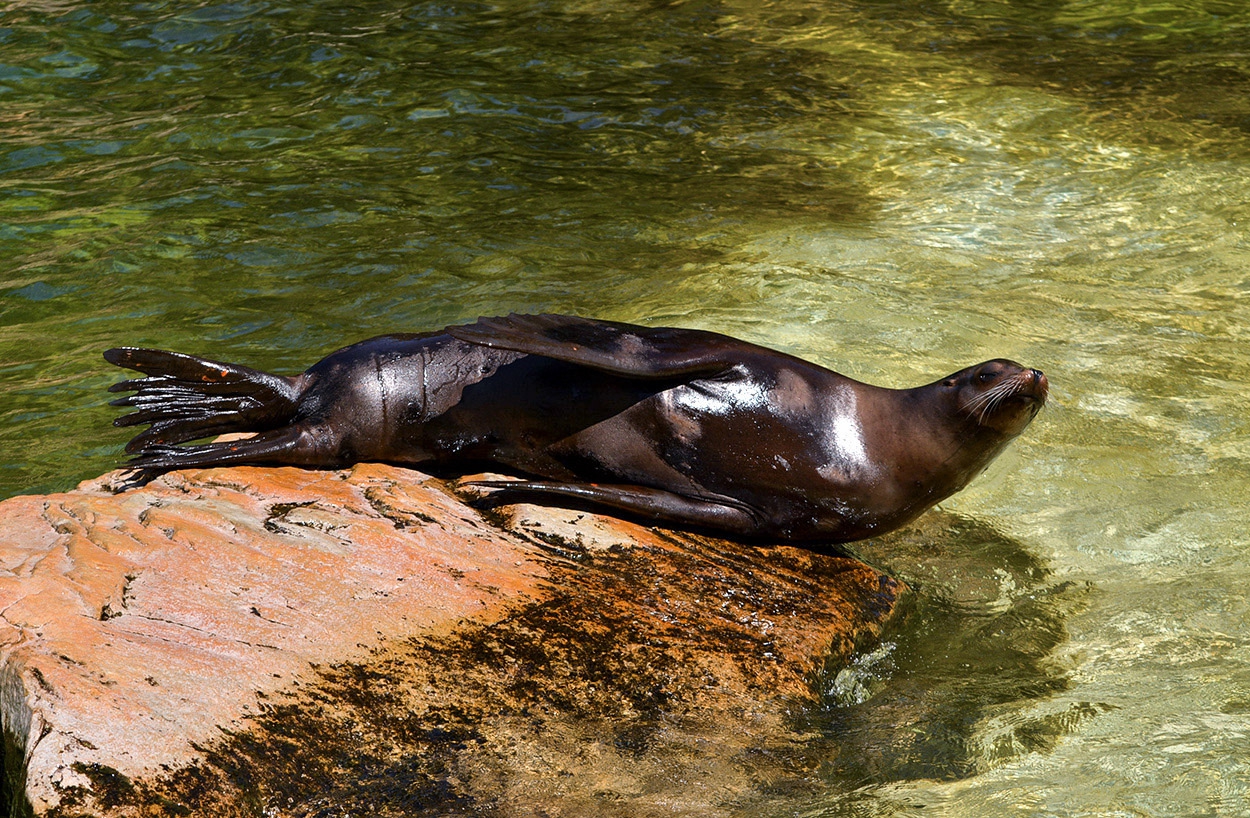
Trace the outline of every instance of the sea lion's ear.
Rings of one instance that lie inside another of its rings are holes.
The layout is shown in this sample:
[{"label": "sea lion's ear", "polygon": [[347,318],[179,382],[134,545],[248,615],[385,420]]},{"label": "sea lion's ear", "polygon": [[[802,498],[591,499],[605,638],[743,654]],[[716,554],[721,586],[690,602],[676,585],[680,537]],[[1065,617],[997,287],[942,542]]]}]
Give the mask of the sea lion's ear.
[{"label": "sea lion's ear", "polygon": [[563,315],[511,315],[504,317],[485,317],[470,325],[447,327],[446,332],[459,340],[479,345],[546,357],[595,369],[623,377],[654,379],[681,377],[710,377],[725,371],[741,361],[743,348],[749,345],[716,333],[678,328],[651,328]]}]

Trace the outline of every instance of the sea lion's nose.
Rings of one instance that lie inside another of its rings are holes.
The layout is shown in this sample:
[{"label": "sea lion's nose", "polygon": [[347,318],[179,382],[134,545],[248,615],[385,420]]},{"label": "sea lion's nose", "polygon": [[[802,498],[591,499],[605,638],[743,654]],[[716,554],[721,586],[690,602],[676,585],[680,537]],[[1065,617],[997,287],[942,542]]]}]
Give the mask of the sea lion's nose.
[{"label": "sea lion's nose", "polygon": [[1049,387],[1048,380],[1044,373],[1040,370],[1031,368],[1028,372],[1037,391],[1042,401],[1044,401],[1048,395]]}]

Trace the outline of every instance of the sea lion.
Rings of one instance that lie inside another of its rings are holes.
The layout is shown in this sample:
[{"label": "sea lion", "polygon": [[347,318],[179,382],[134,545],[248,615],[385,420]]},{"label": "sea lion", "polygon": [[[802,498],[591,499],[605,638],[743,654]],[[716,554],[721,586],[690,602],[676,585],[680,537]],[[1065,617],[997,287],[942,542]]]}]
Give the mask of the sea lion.
[{"label": "sea lion", "polygon": [[[116,426],[151,425],[127,444],[131,468],[148,475],[179,468],[255,463],[337,468],[361,461],[460,466],[498,464],[537,479],[478,484],[502,490],[507,499],[579,504],[623,511],[664,523],[710,529],[742,537],[839,542],[874,536],[899,527],[966,485],[1029,424],[1047,398],[1046,375],[1004,359],[989,360],[921,387],[897,390],[868,385],[790,355],[707,331],[646,327],[560,315],[509,315],[430,333],[380,336],[334,352],[297,377],[284,377],[174,352],[122,347],[104,352],[105,360],[148,376],[112,385],[110,392],[135,392],[111,403],[138,410],[113,421]],[[179,445],[215,434],[257,432],[247,440]]]}]

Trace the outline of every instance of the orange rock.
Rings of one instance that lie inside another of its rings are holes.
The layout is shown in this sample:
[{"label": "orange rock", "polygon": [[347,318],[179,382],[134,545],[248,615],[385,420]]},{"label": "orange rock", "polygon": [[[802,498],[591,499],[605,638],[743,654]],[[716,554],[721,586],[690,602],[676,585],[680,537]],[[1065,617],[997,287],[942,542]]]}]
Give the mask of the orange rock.
[{"label": "orange rock", "polygon": [[[542,797],[573,811],[594,808],[594,791],[632,800],[640,815],[654,799],[699,799],[699,753],[671,755],[694,741],[738,747],[775,740],[785,732],[781,701],[808,695],[809,673],[829,656],[845,660],[856,641],[877,635],[893,608],[899,585],[855,560],[786,547],[750,546],[658,530],[575,511],[521,507],[512,518],[485,519],[436,480],[406,469],[363,464],[342,472],[244,468],[169,473],[143,488],[112,494],[113,473],[61,495],[15,497],[0,504],[0,710],[19,757],[5,757],[5,770],[25,769],[23,793],[35,814],[236,814],[298,814],[312,803],[346,803],[362,797],[378,768],[400,758],[420,799],[505,805]],[[622,762],[621,732],[664,749],[644,765]],[[750,788],[750,776],[725,770],[723,758],[704,770],[720,786]],[[667,777],[680,767],[685,785]]]}]

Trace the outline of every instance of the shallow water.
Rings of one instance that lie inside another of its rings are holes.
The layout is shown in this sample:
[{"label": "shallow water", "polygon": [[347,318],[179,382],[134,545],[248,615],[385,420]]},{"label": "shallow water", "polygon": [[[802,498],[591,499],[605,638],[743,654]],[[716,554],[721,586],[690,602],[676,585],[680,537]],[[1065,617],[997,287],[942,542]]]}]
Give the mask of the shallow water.
[{"label": "shallow water", "polygon": [[966,718],[950,745],[829,774],[829,790],[815,800],[777,797],[760,814],[875,815],[1236,815],[1250,813],[1250,646],[1247,642],[1250,300],[1250,12],[1237,2],[1082,2],[470,3],[80,3],[43,0],[0,11],[0,314],[0,495],[61,490],[117,464],[127,434],[112,428],[102,389],[116,379],[98,353],[118,343],[171,347],[292,373],[342,344],[385,331],[427,329],[493,312],[546,310],[721,330],[812,358],[856,377],[897,387],[925,381],[984,358],[1010,356],[1051,375],[1052,403],[1000,463],[946,507],[1011,535],[1045,571],[1030,583],[988,558],[945,576],[913,555],[858,549],[926,591],[913,630],[864,663],[862,701],[832,683],[820,723],[830,730],[875,719],[870,707],[908,690],[941,690],[957,672],[922,650],[951,626],[944,606],[966,583],[990,583],[955,606],[966,652],[991,654],[971,672],[992,676],[1012,647],[969,623],[1012,620],[1008,633],[1040,635],[1008,694],[943,710]]}]

